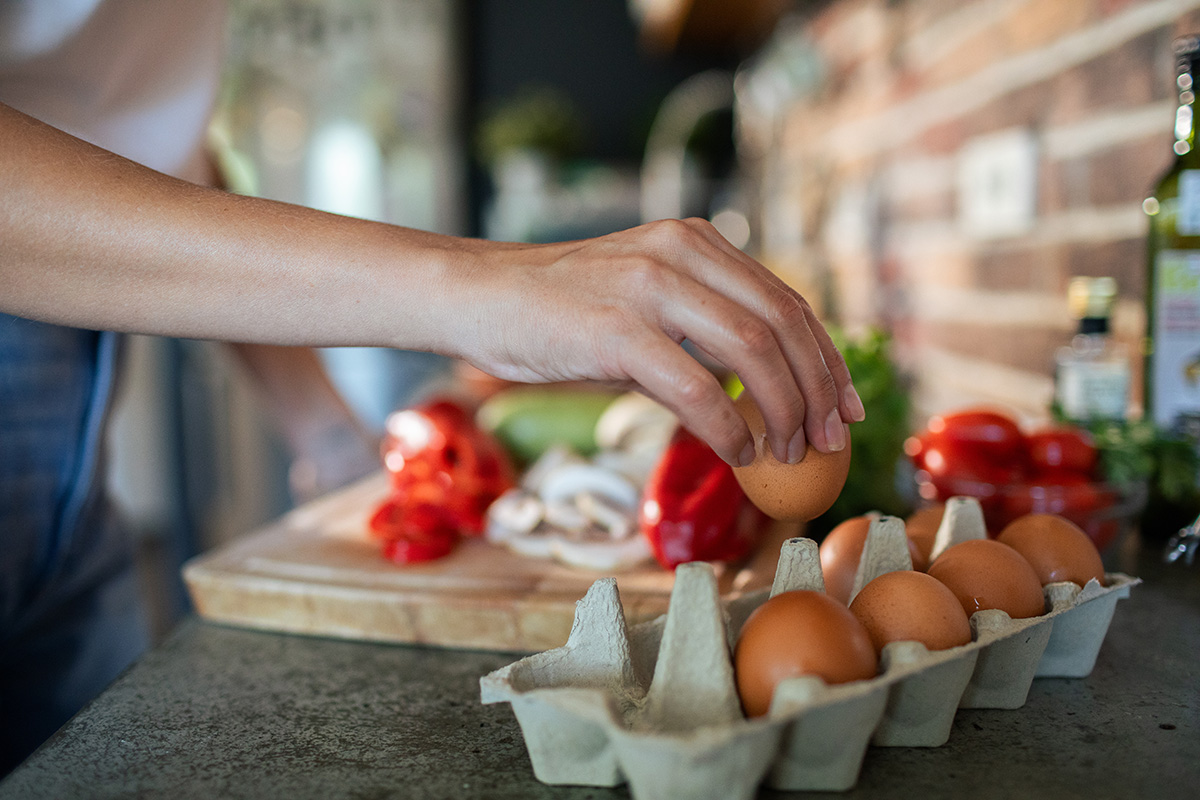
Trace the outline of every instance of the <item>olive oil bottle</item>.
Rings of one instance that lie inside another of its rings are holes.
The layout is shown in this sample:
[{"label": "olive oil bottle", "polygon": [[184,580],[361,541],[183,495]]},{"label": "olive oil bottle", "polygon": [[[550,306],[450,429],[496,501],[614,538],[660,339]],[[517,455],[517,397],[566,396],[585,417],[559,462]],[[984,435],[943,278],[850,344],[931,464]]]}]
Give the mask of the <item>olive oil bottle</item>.
[{"label": "olive oil bottle", "polygon": [[1144,379],[1146,416],[1162,430],[1200,440],[1200,155],[1195,138],[1196,124],[1195,117],[1196,83],[1200,78],[1200,34],[1175,41],[1176,81],[1179,98],[1174,127],[1174,162],[1142,205],[1149,218],[1146,357]]},{"label": "olive oil bottle", "polygon": [[[1200,489],[1195,482],[1195,466],[1200,439],[1200,153],[1197,149],[1195,116],[1197,83],[1200,78],[1200,34],[1178,39],[1174,44],[1178,98],[1174,130],[1174,161],[1143,205],[1149,219],[1144,377],[1145,417],[1157,427],[1156,442],[1173,441],[1184,450],[1173,449],[1175,469],[1168,464],[1167,450],[1160,445],[1156,450],[1155,473],[1151,476],[1148,503],[1142,515],[1141,534],[1149,540],[1162,540],[1193,520],[1200,511]],[[1175,490],[1167,491],[1165,477],[1172,472],[1183,481],[1174,480]],[[1179,463],[1191,464],[1180,473]]]}]

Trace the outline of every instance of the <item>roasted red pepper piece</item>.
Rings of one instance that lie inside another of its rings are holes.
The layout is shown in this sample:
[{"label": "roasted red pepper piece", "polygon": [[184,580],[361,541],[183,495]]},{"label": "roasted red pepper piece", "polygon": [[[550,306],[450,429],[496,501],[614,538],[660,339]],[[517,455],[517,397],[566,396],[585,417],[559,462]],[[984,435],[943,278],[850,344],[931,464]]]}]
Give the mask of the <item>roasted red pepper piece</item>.
[{"label": "roasted red pepper piece", "polygon": [[383,461],[391,476],[392,492],[371,520],[371,532],[385,541],[384,550],[387,557],[403,563],[441,557],[452,549],[460,534],[479,535],[484,529],[486,509],[495,498],[514,485],[513,468],[499,443],[475,426],[467,411],[447,400],[436,400],[421,406],[397,412],[388,419],[388,435],[383,444]]},{"label": "roasted red pepper piece", "polygon": [[668,569],[689,561],[735,561],[747,555],[759,541],[766,518],[748,500],[738,484],[731,467],[719,458],[708,445],[682,427],[677,430],[664,454],[647,480],[639,516],[640,529],[650,543],[655,557],[662,566]]},{"label": "roasted red pepper piece", "polygon": [[396,494],[384,501],[369,521],[369,529],[374,536],[383,539],[383,553],[386,558],[401,563],[412,563],[437,559],[451,552],[457,543],[459,533],[450,516],[440,506],[419,502],[414,503],[402,495]]}]

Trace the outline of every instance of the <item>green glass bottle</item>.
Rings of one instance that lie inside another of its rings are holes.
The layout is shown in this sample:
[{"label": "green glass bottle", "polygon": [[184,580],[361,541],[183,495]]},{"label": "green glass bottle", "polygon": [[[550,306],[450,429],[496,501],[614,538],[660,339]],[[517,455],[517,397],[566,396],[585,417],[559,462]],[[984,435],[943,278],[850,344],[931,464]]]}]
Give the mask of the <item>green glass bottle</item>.
[{"label": "green glass bottle", "polygon": [[1163,430],[1200,439],[1200,150],[1196,149],[1194,116],[1196,81],[1200,76],[1200,36],[1188,36],[1175,41],[1179,102],[1175,119],[1174,162],[1142,205],[1150,219],[1147,296],[1147,327],[1144,380],[1146,417]]},{"label": "green glass bottle", "polygon": [[[1185,454],[1196,450],[1185,441],[1200,442],[1200,150],[1196,150],[1195,94],[1200,73],[1200,34],[1175,41],[1176,83],[1179,97],[1174,126],[1174,161],[1142,206],[1149,217],[1144,378],[1145,415],[1161,432],[1181,441]],[[1164,460],[1166,451],[1160,447],[1156,452],[1155,473],[1151,476],[1148,502],[1141,519],[1141,534],[1150,540],[1164,539],[1192,521],[1200,511],[1200,487],[1177,487],[1168,493],[1164,478],[1173,471]],[[1194,464],[1196,459],[1183,457]]]}]

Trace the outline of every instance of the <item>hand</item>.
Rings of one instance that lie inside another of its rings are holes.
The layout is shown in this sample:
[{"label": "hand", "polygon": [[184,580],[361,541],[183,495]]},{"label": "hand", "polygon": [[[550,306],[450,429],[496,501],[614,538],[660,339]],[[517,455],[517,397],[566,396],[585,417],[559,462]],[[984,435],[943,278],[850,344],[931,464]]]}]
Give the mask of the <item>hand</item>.
[{"label": "hand", "polygon": [[292,456],[288,477],[293,499],[301,504],[380,469],[380,438],[367,430],[332,383],[316,351],[309,348],[240,343],[232,343],[229,349],[252,378]]},{"label": "hand", "polygon": [[526,382],[589,380],[636,388],[672,409],[689,429],[707,441],[724,460],[735,465],[749,464],[755,453],[749,430],[716,378],[679,345],[685,338],[738,375],[760,406],[767,425],[767,442],[778,460],[794,463],[802,458],[808,442],[824,452],[843,449],[846,438],[845,424],[866,417],[845,362],[807,302],[770,271],[729,244],[710,223],[702,220],[665,220],[591,240],[545,245],[479,245],[477,262],[462,283],[462,302],[455,304],[448,349],[497,377]]}]

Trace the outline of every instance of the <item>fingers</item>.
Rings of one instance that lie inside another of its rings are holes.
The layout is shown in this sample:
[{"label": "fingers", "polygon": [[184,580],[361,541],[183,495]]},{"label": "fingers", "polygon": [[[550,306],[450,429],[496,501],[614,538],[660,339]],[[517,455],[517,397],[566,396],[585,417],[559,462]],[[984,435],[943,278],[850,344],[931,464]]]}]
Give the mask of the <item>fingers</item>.
[{"label": "fingers", "polygon": [[723,460],[734,466],[747,466],[755,459],[755,447],[748,427],[715,377],[666,335],[645,331],[632,335],[618,346],[621,368],[651,397],[673,411],[684,426],[706,441]]},{"label": "fingers", "polygon": [[[705,309],[713,312],[712,322],[725,326],[725,336],[746,337],[742,347],[726,345],[720,352],[709,341],[699,342],[725,363],[736,370],[746,386],[752,390],[766,421],[769,442],[778,460],[794,463],[803,457],[808,442],[825,452],[843,449],[846,439],[844,423],[865,417],[844,361],[806,302],[774,274],[732,246],[707,223],[700,220],[674,224],[669,232],[677,238],[671,254],[689,275],[735,305]],[[771,349],[761,343],[761,325],[769,331],[784,362],[781,368]]]},{"label": "fingers", "polygon": [[827,331],[817,318],[809,305],[804,304],[810,328],[819,345],[826,364],[838,388],[838,400],[842,421],[847,423],[864,421],[866,414],[862,401],[853,384],[851,374],[843,356],[837,348]]},{"label": "fingers", "polygon": [[[771,327],[763,320],[733,301],[685,277],[671,293],[671,301],[663,310],[667,325],[682,332],[699,347],[722,364],[737,365],[739,377],[753,394],[761,409],[771,409],[775,417],[767,427],[767,442],[778,460],[793,463],[803,457],[806,444],[805,423],[806,397],[798,389],[789,364]],[[819,360],[819,351],[814,342],[813,351]],[[798,450],[792,449],[798,438]]]},{"label": "fingers", "polygon": [[864,421],[865,414],[861,399],[854,388],[851,375],[843,357],[807,301],[775,274],[728,242],[711,224],[704,220],[685,220],[688,224],[720,250],[737,261],[752,273],[780,289],[803,307],[810,330],[816,340],[837,388],[838,405],[842,420],[846,423]]},{"label": "fingers", "polygon": [[844,359],[821,322],[817,318],[808,302],[774,273],[732,245],[706,220],[697,219],[684,221],[721,251],[741,264],[750,272],[777,287],[801,305],[804,310],[809,329],[816,341],[837,388],[838,405],[842,420],[846,423],[864,421],[865,413],[861,399],[854,388],[851,375]]}]

